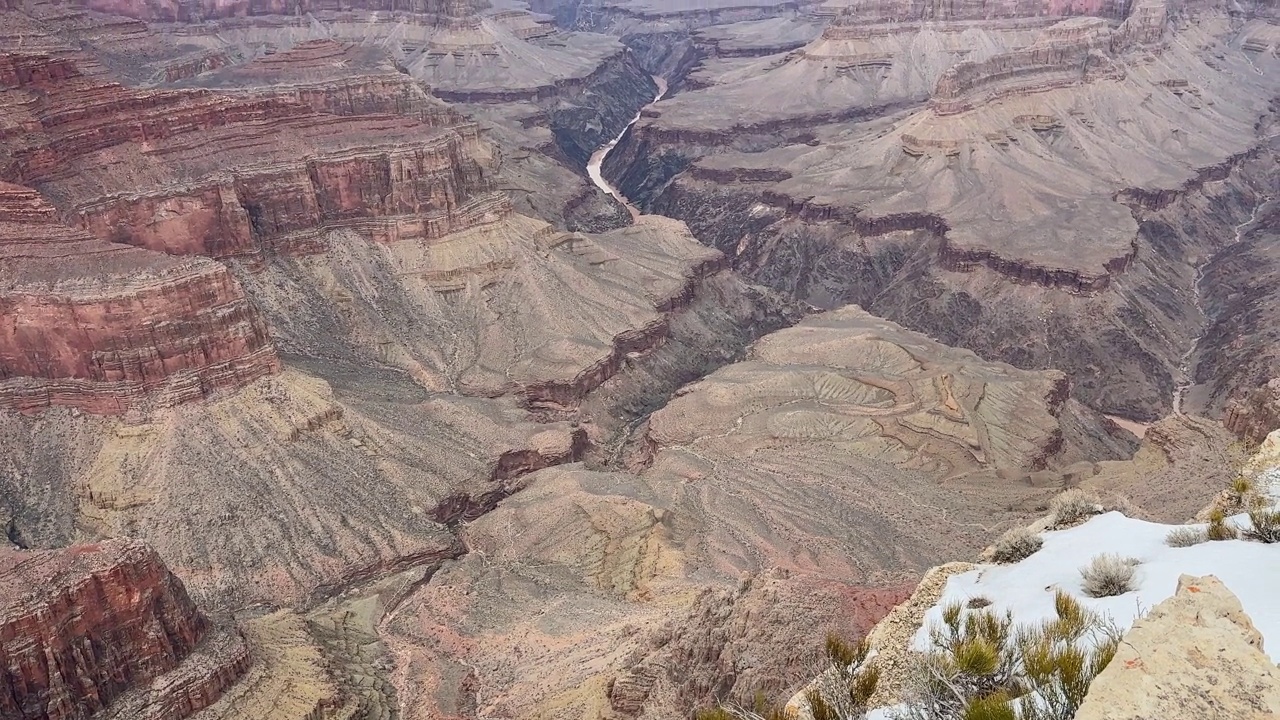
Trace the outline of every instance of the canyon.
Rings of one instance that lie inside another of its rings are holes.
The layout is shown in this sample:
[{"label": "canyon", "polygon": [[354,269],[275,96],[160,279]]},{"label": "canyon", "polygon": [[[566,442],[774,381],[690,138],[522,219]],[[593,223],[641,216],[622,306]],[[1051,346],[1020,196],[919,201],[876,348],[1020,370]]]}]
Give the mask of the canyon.
[{"label": "canyon", "polygon": [[827,632],[857,639],[908,596],[929,567],[978,555],[1002,530],[1027,524],[1063,488],[1084,486],[1146,518],[1182,522],[1230,480],[1241,440],[1257,443],[1280,424],[1275,322],[1280,16],[1273,3],[1149,0],[1131,2],[745,2],[385,0],[0,0],[0,528],[0,715],[38,719],[673,718],[728,700],[784,696],[811,678]]}]

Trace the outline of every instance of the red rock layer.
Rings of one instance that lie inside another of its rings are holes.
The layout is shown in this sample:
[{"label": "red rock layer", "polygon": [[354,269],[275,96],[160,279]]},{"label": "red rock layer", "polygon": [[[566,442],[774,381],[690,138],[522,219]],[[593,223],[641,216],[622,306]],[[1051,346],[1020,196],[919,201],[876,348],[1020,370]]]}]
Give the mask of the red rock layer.
[{"label": "red rock layer", "polygon": [[[347,226],[380,241],[430,240],[510,214],[509,201],[492,189],[476,127],[432,101],[421,86],[397,77],[362,77],[290,88],[220,94],[205,90],[139,91],[81,74],[74,63],[57,57],[0,53],[0,112],[11,116],[21,131],[0,136],[0,178],[38,188],[69,218],[102,239],[174,254],[215,257],[259,256],[265,251],[304,252],[319,249],[327,231]],[[335,51],[312,45],[302,55]]]},{"label": "red rock layer", "polygon": [[80,0],[82,5],[96,11],[151,21],[194,22],[224,18],[269,15],[295,15],[314,12],[334,12],[355,9],[385,12],[399,12],[435,16],[443,18],[463,16],[476,7],[476,3],[463,0],[206,0]]},{"label": "red rock layer", "polygon": [[[114,540],[95,545],[78,546],[56,551],[0,550],[0,715],[8,720],[70,720],[90,717],[132,687],[146,683],[177,667],[198,645],[209,625],[188,597],[182,583],[168,571],[156,553],[141,542]],[[235,678],[224,677],[219,692]]]},{"label": "red rock layer", "polygon": [[221,388],[237,387],[281,368],[265,325],[229,271],[221,264],[201,258],[179,258],[98,240],[56,222],[56,210],[30,189],[0,182],[0,407],[27,411],[51,405],[66,405],[101,414],[118,414],[141,402],[170,405],[201,398]]}]

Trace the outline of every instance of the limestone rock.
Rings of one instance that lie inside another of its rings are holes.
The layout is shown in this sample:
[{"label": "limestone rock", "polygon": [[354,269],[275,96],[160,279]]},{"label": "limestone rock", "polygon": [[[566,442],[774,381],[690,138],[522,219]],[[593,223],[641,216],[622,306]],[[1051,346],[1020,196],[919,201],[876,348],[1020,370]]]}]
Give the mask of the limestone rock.
[{"label": "limestone rock", "polygon": [[1262,637],[1233,594],[1214,576],[1197,577],[1181,576],[1176,595],[1155,607],[1127,633],[1114,659],[1094,681],[1075,720],[1146,720],[1150,718],[1207,717],[1258,720],[1280,716],[1280,671],[1262,651]]},{"label": "limestone rock", "polygon": [[1260,442],[1272,431],[1280,428],[1280,377],[1268,382],[1265,386],[1257,388],[1231,403],[1227,406],[1223,422],[1231,431],[1244,438],[1253,442]]}]

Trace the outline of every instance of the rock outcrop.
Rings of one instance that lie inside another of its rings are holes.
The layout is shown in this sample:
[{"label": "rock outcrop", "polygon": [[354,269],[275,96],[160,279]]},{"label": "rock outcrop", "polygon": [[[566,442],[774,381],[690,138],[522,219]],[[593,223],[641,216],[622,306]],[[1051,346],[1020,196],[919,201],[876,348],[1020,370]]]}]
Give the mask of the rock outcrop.
[{"label": "rock outcrop", "polygon": [[[1205,405],[1215,413],[1229,397],[1274,376],[1268,288],[1273,287],[1267,212],[1253,212],[1275,186],[1272,140],[1275,54],[1234,46],[1221,59],[1196,49],[1234,36],[1221,8],[1186,9],[1196,20],[1155,25],[1160,42],[1132,38],[1113,28],[1119,8],[1071,4],[1050,11],[1086,15],[881,26],[858,14],[840,16],[800,52],[708,64],[692,76],[706,87],[676,95],[651,107],[604,164],[604,175],[641,209],[686,219],[700,240],[723,250],[740,272],[824,308],[852,302],[949,343],[1024,367],[1057,367],[1071,374],[1076,396],[1111,414],[1150,422],[1168,411],[1181,374],[1212,386]],[[1181,367],[1205,312],[1223,319],[1204,337],[1204,367]],[[1195,269],[1232,242],[1246,240],[1197,288]],[[1268,39],[1265,22],[1253,19],[1239,33],[1261,47]],[[1250,340],[1238,346],[1229,339],[1245,316]],[[1045,310],[1034,322],[1021,310],[1029,303]],[[1254,290],[1217,295],[1216,287]],[[1144,5],[1130,9],[1135,28]]]},{"label": "rock outcrop", "polygon": [[[403,694],[421,713],[461,714],[475,702],[520,717],[606,706],[623,717],[680,711],[726,698],[748,700],[756,689],[773,694],[802,679],[827,630],[857,638],[911,588],[919,572],[967,547],[976,554],[1001,522],[1023,522],[1077,457],[1125,456],[1130,448],[1072,400],[1059,373],[1018,371],[939,344],[851,307],[819,315],[760,339],[743,358],[686,387],[641,428],[631,461],[637,472],[601,471],[573,465],[545,469],[522,479],[524,489],[466,527],[472,554],[444,568],[402,605],[387,631],[410,681]],[[1025,478],[1039,467],[1047,480],[1038,488]],[[545,610],[538,616],[518,611],[532,603]]]},{"label": "rock outcrop", "polygon": [[280,364],[263,320],[226,267],[205,258],[182,258],[100,240],[58,222],[55,209],[32,189],[0,182],[0,303],[4,319],[0,324],[0,407],[28,411],[52,405],[69,406],[100,414],[120,414],[140,404],[170,406],[209,396],[220,390],[238,387],[279,370]]},{"label": "rock outcrop", "polygon": [[[457,116],[441,111],[423,121],[426,92],[417,84],[368,81],[309,91],[225,94],[199,90],[138,91],[82,73],[77,64],[45,55],[7,54],[0,73],[14,79],[5,97],[12,122],[30,130],[5,139],[0,177],[37,188],[57,204],[64,215],[102,239],[178,255],[260,258],[264,252],[314,252],[326,231],[349,227],[383,242],[436,240],[452,232],[499,219],[511,211],[508,203],[493,191],[484,166],[489,162],[474,124],[445,125]],[[345,96],[344,105],[334,106],[338,94]]]},{"label": "rock outcrop", "polygon": [[[115,713],[114,704],[134,691],[149,701],[135,706],[139,713],[126,716],[180,720],[212,703],[248,667],[248,654],[238,636],[217,633],[191,601],[183,586],[152,549],[141,543],[114,540],[92,545],[79,545],[56,551],[2,550],[0,558],[0,715],[17,720],[86,720],[100,712]],[[147,694],[143,688],[179,670],[194,657],[201,672],[191,672],[184,682],[168,682],[161,693]]]},{"label": "rock outcrop", "polygon": [[1181,576],[1176,595],[1154,607],[1127,632],[1113,660],[1093,682],[1075,717],[1079,720],[1141,720],[1147,718],[1201,716],[1260,720],[1280,716],[1280,671],[1262,650],[1262,637],[1234,595],[1214,576],[1199,577]]},{"label": "rock outcrop", "polygon": [[1253,390],[1243,397],[1230,403],[1227,407],[1222,421],[1230,431],[1252,442],[1261,442],[1269,433],[1280,428],[1280,379],[1273,379],[1264,386]]}]

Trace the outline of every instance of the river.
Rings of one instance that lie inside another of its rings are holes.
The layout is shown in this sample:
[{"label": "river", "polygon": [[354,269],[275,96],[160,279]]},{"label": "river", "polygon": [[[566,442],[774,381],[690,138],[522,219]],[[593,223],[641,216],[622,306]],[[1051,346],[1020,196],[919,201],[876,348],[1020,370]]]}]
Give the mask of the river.
[{"label": "river", "polygon": [[633,118],[613,140],[597,149],[592,155],[587,166],[587,171],[590,178],[596,186],[616,199],[627,208],[634,220],[641,214],[619,190],[613,186],[602,176],[601,167],[604,160],[621,139],[628,129],[639,120],[644,110],[664,97],[668,89],[666,79],[654,75],[653,79],[659,89],[651,103],[642,107]]}]

